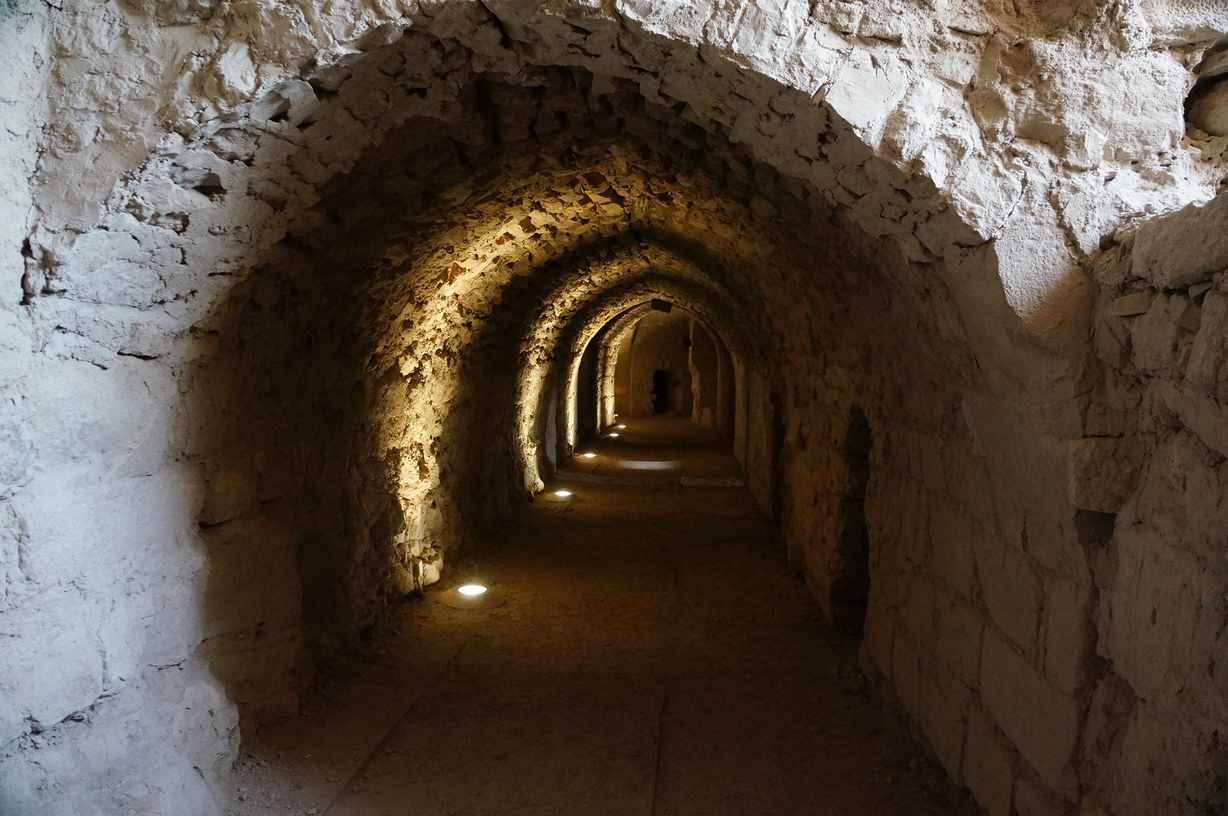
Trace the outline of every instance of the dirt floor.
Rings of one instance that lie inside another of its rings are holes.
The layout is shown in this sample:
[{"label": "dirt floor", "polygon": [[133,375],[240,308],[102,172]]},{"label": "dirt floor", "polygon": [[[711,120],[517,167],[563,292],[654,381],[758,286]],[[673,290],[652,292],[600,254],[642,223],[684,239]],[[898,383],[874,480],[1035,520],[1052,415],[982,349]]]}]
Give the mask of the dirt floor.
[{"label": "dirt floor", "polygon": [[[391,609],[362,654],[326,673],[300,718],[250,738],[235,773],[230,814],[279,812],[336,816],[526,816],[596,814],[603,816],[975,815],[981,812],[926,756],[874,694],[856,666],[857,639],[830,631],[801,581],[788,567],[773,530],[740,486],[732,458],[686,424],[639,421],[616,438],[599,441],[550,487],[573,491],[566,499],[545,494],[448,571],[424,598]],[[490,591],[469,609],[449,588],[470,581],[482,581]]]}]

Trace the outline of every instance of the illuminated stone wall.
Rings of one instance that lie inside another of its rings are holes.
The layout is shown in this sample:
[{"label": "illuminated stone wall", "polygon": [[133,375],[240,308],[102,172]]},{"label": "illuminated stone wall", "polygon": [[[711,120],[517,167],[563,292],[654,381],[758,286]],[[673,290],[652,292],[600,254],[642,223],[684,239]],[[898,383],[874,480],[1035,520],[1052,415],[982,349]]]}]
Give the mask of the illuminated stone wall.
[{"label": "illuminated stone wall", "polygon": [[[342,653],[390,599],[434,578],[475,533],[541,484],[565,444],[567,388],[578,353],[618,313],[654,296],[686,305],[717,333],[743,367],[734,439],[754,496],[782,523],[783,545],[827,610],[850,569],[853,526],[863,519],[871,581],[862,662],[950,772],[994,814],[1193,812],[1223,807],[1223,665],[1222,384],[1219,284],[1224,199],[1195,210],[1221,191],[1226,141],[1217,124],[1225,14],[1216,4],[1154,1],[1117,3],[621,2],[70,2],[61,7],[18,0],[0,16],[0,534],[0,809],[13,813],[218,812],[211,792],[245,732],[292,710],[319,660]],[[862,413],[872,441],[864,506],[853,514],[849,422]]]}]

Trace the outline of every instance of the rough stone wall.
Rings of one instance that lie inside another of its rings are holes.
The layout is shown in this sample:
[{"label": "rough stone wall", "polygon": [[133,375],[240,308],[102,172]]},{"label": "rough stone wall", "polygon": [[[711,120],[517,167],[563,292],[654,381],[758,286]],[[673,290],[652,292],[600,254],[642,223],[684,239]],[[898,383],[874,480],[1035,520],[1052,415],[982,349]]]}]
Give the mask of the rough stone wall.
[{"label": "rough stone wall", "polygon": [[706,427],[723,427],[726,411],[721,399],[722,384],[720,379],[723,362],[721,358],[723,351],[718,345],[719,341],[700,321],[692,319],[690,323],[688,365],[695,397],[691,413],[691,421]]},{"label": "rough stone wall", "polygon": [[1097,736],[1109,759],[1103,761],[1101,798],[1113,808],[1140,802],[1154,812],[1181,812],[1224,801],[1226,690],[1228,567],[1228,506],[1225,499],[1225,459],[1228,455],[1228,393],[1224,386],[1228,297],[1224,287],[1228,256],[1223,227],[1228,221],[1228,197],[1222,195],[1209,203],[1147,222],[1099,254],[1094,266],[1099,284],[1093,340],[1099,364],[1084,438],[1072,443],[1067,485],[1071,503],[1080,510],[1094,585],[1089,593],[1092,627],[1082,634],[1096,646],[1091,719],[1101,730]]},{"label": "rough stone wall", "polygon": [[628,342],[634,325],[650,308],[650,304],[639,304],[604,326],[600,335],[595,338],[599,344],[598,355],[598,375],[600,384],[601,406],[597,431],[615,423],[619,396],[625,397],[629,390],[627,384],[628,358],[622,354],[623,346]]},{"label": "rough stone wall", "polygon": [[[848,477],[838,450],[851,405],[864,409],[875,439],[866,512],[873,567],[865,658],[944,763],[994,813],[1059,813],[1081,804],[1121,814],[1222,807],[1218,761],[1217,632],[1216,509],[1183,503],[1184,480],[1209,496],[1220,444],[1215,292],[1191,293],[1221,268],[1165,264],[1167,248],[1222,231],[1220,204],[1131,233],[1121,228],[1212,196],[1223,178],[1224,142],[1203,112],[1187,130],[1184,99],[1227,29],[1223,8],[1207,3],[658,3],[190,3],[82,3],[8,5],[1,14],[0,276],[10,294],[0,299],[0,565],[5,573],[0,670],[0,796],[12,813],[112,813],[121,801],[151,812],[211,812],[210,784],[233,750],[236,716],[287,710],[315,655],[342,647],[378,610],[382,598],[432,578],[444,549],[465,544],[465,518],[493,516],[543,466],[540,429],[527,434],[481,406],[519,393],[518,372],[548,394],[562,378],[550,345],[587,306],[639,272],[574,289],[532,359],[520,359],[555,272],[587,269],[588,248],[625,234],[674,262],[670,280],[707,281],[716,321],[744,321],[767,342],[742,349],[749,372],[736,435],[757,497],[775,511],[821,599],[830,579]],[[1091,285],[1078,262],[1104,244],[1145,282],[1099,271],[1094,365],[1086,347]],[[1107,303],[1137,294],[1146,311],[1109,315]],[[536,430],[546,418],[535,397],[524,410]],[[261,571],[280,577],[265,593],[250,580]],[[626,156],[609,146],[611,133],[633,142]],[[1193,630],[1190,643],[1160,634]]]}]

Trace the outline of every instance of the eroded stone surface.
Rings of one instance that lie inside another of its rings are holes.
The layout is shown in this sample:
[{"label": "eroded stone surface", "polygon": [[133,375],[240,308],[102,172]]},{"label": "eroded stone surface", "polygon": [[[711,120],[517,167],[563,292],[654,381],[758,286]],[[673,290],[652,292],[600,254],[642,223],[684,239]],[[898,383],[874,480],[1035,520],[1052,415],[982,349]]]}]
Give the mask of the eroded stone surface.
[{"label": "eroded stone surface", "polygon": [[[1026,813],[1096,802],[1122,813],[1217,807],[1215,724],[1224,722],[1222,679],[1204,658],[1223,650],[1222,456],[1228,455],[1222,361],[1224,152],[1214,92],[1185,110],[1195,70],[1212,77],[1216,42],[1228,29],[1220,4],[1153,0],[1142,3],[649,3],[407,2],[400,3],[12,3],[0,33],[0,412],[1,772],[19,813],[107,813],[132,800],[155,812],[215,810],[209,788],[232,751],[236,722],[289,713],[315,662],[346,647],[388,600],[438,576],[472,524],[493,518],[549,465],[546,409],[587,338],[635,300],[668,292],[704,315],[745,367],[738,438],[756,499],[779,515],[787,545],[825,605],[848,559],[849,513],[835,512],[855,481],[845,445],[856,405],[872,430],[864,519],[872,575],[863,660],[948,769],[996,811]],[[1077,511],[1118,517],[1079,527]]]}]

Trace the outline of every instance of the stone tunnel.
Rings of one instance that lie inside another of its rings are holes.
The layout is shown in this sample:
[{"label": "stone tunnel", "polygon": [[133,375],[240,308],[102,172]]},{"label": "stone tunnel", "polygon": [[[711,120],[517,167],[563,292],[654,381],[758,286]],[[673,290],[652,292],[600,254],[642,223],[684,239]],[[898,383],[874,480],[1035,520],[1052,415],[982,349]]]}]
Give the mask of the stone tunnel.
[{"label": "stone tunnel", "polygon": [[[860,670],[947,776],[991,815],[1228,813],[1228,13],[1219,2],[1027,0],[650,2],[646,0],[150,0],[9,1],[0,18],[0,696],[0,814],[222,814],[227,770],[261,724],[294,715],[320,667],[344,658],[397,600],[447,583],[451,562],[542,491],[584,438],[624,416],[669,409],[719,432],[744,470],[747,490],[777,531],[778,556],[800,575],[832,627],[860,631]],[[654,344],[653,332],[686,339],[680,362],[623,370],[623,350]],[[647,395],[658,372],[684,371],[686,388]]]}]

